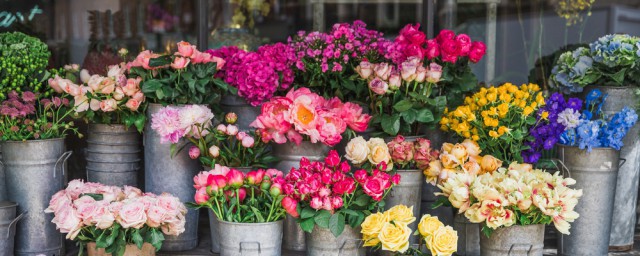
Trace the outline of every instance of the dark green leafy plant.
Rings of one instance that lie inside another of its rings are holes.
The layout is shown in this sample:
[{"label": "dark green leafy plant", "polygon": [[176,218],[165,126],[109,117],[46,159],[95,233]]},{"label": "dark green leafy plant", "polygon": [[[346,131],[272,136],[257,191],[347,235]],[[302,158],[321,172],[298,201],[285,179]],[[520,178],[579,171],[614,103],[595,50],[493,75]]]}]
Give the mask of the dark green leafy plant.
[{"label": "dark green leafy plant", "polygon": [[51,92],[47,86],[41,83],[42,79],[45,75],[50,55],[47,45],[37,38],[29,36],[20,32],[8,32],[6,33],[0,33],[0,100],[5,99],[10,91],[15,91],[19,92],[23,91],[42,92],[46,97],[50,96]]}]

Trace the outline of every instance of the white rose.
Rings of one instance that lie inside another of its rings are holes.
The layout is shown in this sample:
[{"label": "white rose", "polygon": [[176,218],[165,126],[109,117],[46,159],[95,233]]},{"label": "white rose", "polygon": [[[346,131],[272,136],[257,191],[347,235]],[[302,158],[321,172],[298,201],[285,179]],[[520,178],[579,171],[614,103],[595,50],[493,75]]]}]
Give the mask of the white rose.
[{"label": "white rose", "polygon": [[344,156],[354,164],[360,164],[367,160],[369,153],[369,148],[366,141],[361,135],[349,141],[346,147],[346,156]]},{"label": "white rose", "polygon": [[391,164],[391,158],[388,147],[384,140],[380,138],[371,138],[368,142],[369,152],[368,159],[373,165],[377,165],[383,162],[387,163],[387,172],[392,168]]}]

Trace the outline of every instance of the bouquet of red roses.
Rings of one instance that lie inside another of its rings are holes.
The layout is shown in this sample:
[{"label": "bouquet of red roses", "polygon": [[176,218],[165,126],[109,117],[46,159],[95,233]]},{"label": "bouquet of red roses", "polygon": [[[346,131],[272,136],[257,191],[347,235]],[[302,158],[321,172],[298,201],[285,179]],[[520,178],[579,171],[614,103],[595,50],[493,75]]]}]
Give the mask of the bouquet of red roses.
[{"label": "bouquet of red roses", "polygon": [[[353,172],[347,161],[342,161],[336,150],[331,150],[323,162],[311,162],[305,158],[301,158],[299,169],[292,169],[285,177],[284,193],[286,197],[282,201],[283,206],[290,215],[297,218],[303,230],[310,233],[316,224],[322,228],[328,228],[336,238],[342,233],[346,224],[354,228],[358,227],[367,215],[384,206],[383,200],[394,185],[400,182],[400,175],[391,175],[385,171],[387,165],[383,162],[370,170],[361,169]],[[336,225],[328,225],[332,222]]]}]

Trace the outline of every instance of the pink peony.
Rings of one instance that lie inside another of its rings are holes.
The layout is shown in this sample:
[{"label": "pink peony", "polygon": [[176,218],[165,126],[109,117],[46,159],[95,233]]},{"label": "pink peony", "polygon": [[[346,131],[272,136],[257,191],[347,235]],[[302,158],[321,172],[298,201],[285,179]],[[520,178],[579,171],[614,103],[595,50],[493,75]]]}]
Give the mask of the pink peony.
[{"label": "pink peony", "polygon": [[249,136],[243,138],[241,142],[242,146],[246,148],[250,148],[254,146],[255,140],[253,137]]},{"label": "pink peony", "polygon": [[147,216],[145,212],[145,208],[143,203],[135,199],[127,202],[125,200],[124,204],[118,213],[119,217],[117,220],[120,225],[124,228],[134,228],[139,229],[145,224],[147,220]]},{"label": "pink peony", "polygon": [[190,158],[193,159],[198,159],[198,158],[200,155],[200,149],[198,147],[192,146],[191,146],[188,153]]},{"label": "pink peony", "polygon": [[185,128],[182,127],[180,121],[180,112],[178,109],[170,107],[164,107],[156,113],[152,115],[151,127],[160,137],[162,143],[170,142],[174,144],[178,142],[180,138],[184,137],[185,132]]},{"label": "pink peony", "polygon": [[200,187],[196,192],[194,198],[196,204],[203,204],[208,202],[209,198],[209,196],[207,192],[207,187]]},{"label": "pink peony", "polygon": [[353,130],[357,132],[363,132],[367,129],[369,122],[372,117],[370,115],[361,113],[363,112],[362,107],[354,103],[348,102],[341,107],[340,112],[340,118],[344,120],[349,127]]}]

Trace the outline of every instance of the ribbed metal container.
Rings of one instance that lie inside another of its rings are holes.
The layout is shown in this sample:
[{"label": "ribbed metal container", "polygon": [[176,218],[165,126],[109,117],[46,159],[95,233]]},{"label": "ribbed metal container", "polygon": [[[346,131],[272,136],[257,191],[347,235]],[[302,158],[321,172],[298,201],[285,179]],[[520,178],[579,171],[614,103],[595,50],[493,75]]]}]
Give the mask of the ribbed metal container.
[{"label": "ribbed metal container", "polygon": [[[2,164],[0,164],[0,201],[6,201],[7,199],[7,192],[5,180],[5,176],[4,165]],[[0,162],[2,161],[2,157],[1,146],[0,144]]]},{"label": "ribbed metal container", "polygon": [[[144,137],[145,183],[145,191],[158,194],[166,192],[178,197],[183,202],[191,202],[195,193],[193,185],[193,177],[197,175],[202,169],[198,161],[190,158],[188,154],[188,146],[172,157],[170,151],[170,144],[164,144],[160,143],[160,138],[157,134],[150,126],[151,121],[146,123]],[[161,251],[181,251],[193,249],[197,246],[198,240],[197,234],[198,228],[198,210],[193,209],[189,209],[186,218],[185,232],[178,236],[165,236]],[[149,104],[147,111],[147,119],[151,120],[152,115],[160,110],[162,106],[158,104]],[[182,147],[186,141],[182,139],[178,144],[178,148]]]},{"label": "ribbed metal container", "polygon": [[594,148],[589,153],[576,147],[561,145],[557,145],[558,157],[569,171],[570,177],[576,180],[575,189],[582,189],[583,194],[574,210],[581,216],[571,224],[570,235],[560,235],[558,239],[558,255],[576,256],[581,255],[607,255],[609,247],[609,237],[611,229],[612,217],[614,206],[614,196],[617,190],[616,185],[619,164],[620,152],[611,148]]},{"label": "ribbed metal container", "polygon": [[0,204],[0,256],[13,256],[14,254],[16,227],[18,221],[24,217],[24,213],[20,214],[16,219],[16,212],[17,204],[12,202],[6,201],[1,201]]},{"label": "ribbed metal container", "polygon": [[220,253],[221,256],[242,256],[249,255],[272,256],[281,256],[281,251],[283,228],[283,220],[265,223],[236,223],[224,221],[218,221],[219,232],[226,235],[220,237],[220,244],[221,248]]},{"label": "ribbed metal container", "polygon": [[[238,119],[236,124],[240,130],[251,130],[256,129],[249,126],[257,117],[261,112],[260,106],[255,107],[249,104],[242,98],[238,96],[234,95],[226,95],[221,98],[220,107],[225,113],[232,112],[236,113],[238,115]],[[223,120],[223,116],[222,118],[219,120]]]},{"label": "ribbed metal container", "polygon": [[[508,227],[499,228],[492,233],[490,237],[482,235],[480,239],[481,249],[481,256],[543,256],[544,238],[544,225],[542,224],[523,226],[515,225]],[[585,255],[597,255],[595,254],[582,254]]]},{"label": "ribbed metal container", "polygon": [[[636,211],[638,195],[638,186],[640,178],[640,142],[639,138],[640,130],[640,125],[636,124],[627,134],[623,140],[623,146],[620,153],[621,158],[626,159],[626,163],[619,168],[616,188],[615,199],[613,206],[613,217],[612,221],[609,248],[610,251],[628,251],[633,249],[635,225],[636,223]],[[584,94],[588,93],[592,89],[599,89],[608,96],[602,107],[602,111],[609,116],[611,116],[625,107],[635,108],[640,100],[634,92],[638,87],[633,86],[619,87],[601,86],[589,86],[584,89]]]},{"label": "ribbed metal container", "polygon": [[62,255],[63,250],[62,246],[63,236],[56,228],[55,224],[51,223],[54,215],[43,212],[47,207],[52,196],[62,188],[66,173],[65,172],[66,161],[72,151],[65,152],[64,138],[55,139],[22,141],[2,141],[3,155],[3,161],[5,169],[8,195],[9,200],[18,203],[18,212],[26,212],[24,219],[17,224],[15,250],[15,255]]},{"label": "ribbed metal container", "polygon": [[[405,205],[409,207],[413,206],[413,214],[418,220],[420,219],[421,201],[421,194],[422,184],[426,181],[421,170],[413,169],[415,170],[398,170],[397,172],[401,177],[401,181],[398,185],[394,186],[389,194],[385,199],[385,208],[388,209],[397,205]],[[418,236],[410,236],[410,243],[412,244],[417,243]],[[408,226],[413,230],[417,230],[418,221],[416,221]]]},{"label": "ribbed metal container", "polygon": [[346,225],[343,232],[340,236],[336,237],[331,233],[329,229],[319,227],[316,225],[311,233],[306,233],[307,248],[306,255],[309,256],[364,256],[366,252],[362,245],[362,240],[359,228],[355,230],[348,225]]},{"label": "ribbed metal container", "polygon": [[[311,161],[319,161],[325,158],[331,148],[321,143],[313,143],[306,141],[302,141],[300,145],[296,145],[290,142],[283,144],[273,144],[273,155],[281,161],[278,163],[273,167],[287,174],[292,168],[298,168],[301,157],[305,157]],[[305,236],[304,232],[294,218],[287,216],[284,222],[284,231],[283,248],[294,251],[306,251]]]},{"label": "ribbed metal container", "polygon": [[138,180],[138,172],[140,171],[141,159],[141,136],[134,127],[127,128],[123,125],[90,124],[88,129],[86,154],[87,166],[87,180],[91,182],[96,182],[107,185],[121,187],[125,185],[139,187]]},{"label": "ribbed metal container", "polygon": [[456,214],[454,218],[454,222],[453,227],[457,232],[458,236],[458,245],[456,254],[462,256],[476,256],[480,255],[480,248],[481,224],[475,223],[471,223],[464,215],[460,214]]}]

